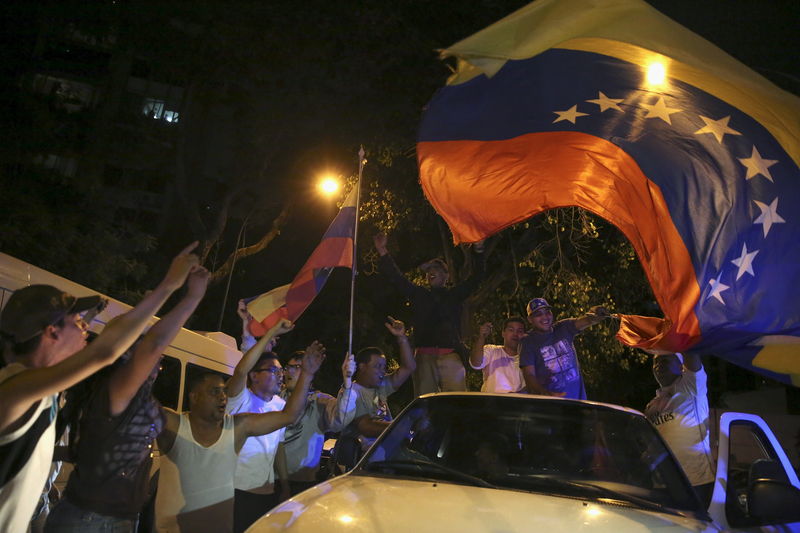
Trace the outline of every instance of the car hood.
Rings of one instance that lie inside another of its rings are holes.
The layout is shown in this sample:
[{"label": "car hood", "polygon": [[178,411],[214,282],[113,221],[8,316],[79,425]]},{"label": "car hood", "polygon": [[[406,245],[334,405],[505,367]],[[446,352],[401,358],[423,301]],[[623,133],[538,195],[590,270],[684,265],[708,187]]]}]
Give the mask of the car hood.
[{"label": "car hood", "polygon": [[345,475],[318,485],[281,504],[254,524],[247,532],[318,531],[327,533],[360,532],[378,533],[399,532],[418,533],[451,531],[478,532],[582,531],[617,532],[657,531],[662,532],[695,531],[717,531],[711,523],[679,516],[578,499],[515,491],[484,488],[441,482]]}]

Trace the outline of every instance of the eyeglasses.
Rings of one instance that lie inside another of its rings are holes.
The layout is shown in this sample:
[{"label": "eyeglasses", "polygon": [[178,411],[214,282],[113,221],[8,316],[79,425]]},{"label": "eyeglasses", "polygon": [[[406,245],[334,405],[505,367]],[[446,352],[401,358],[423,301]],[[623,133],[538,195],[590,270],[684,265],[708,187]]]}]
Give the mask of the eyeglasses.
[{"label": "eyeglasses", "polygon": [[283,368],[275,367],[267,367],[259,369],[251,371],[256,373],[261,372],[268,372],[274,375],[282,374],[285,370]]},{"label": "eyeglasses", "polygon": [[301,364],[288,364],[284,367],[286,371],[287,370],[299,370],[303,367],[302,366]]}]

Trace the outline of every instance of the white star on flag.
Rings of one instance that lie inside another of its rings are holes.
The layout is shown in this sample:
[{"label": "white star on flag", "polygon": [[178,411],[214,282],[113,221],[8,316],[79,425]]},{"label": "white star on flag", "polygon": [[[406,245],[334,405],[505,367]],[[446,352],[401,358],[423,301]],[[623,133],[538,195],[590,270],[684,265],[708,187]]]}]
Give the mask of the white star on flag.
[{"label": "white star on flag", "polygon": [[598,98],[596,99],[586,100],[586,102],[593,103],[599,105],[601,114],[608,109],[613,109],[621,112],[625,112],[617,105],[625,100],[623,99],[617,99],[609,98],[602,92],[598,92]]},{"label": "white star on flag", "polygon": [[716,120],[700,115],[700,118],[707,124],[702,128],[696,131],[695,134],[712,133],[719,143],[721,144],[725,134],[737,135],[741,135],[741,133],[729,127],[728,124],[730,117],[729,115],[718,120]]},{"label": "white star on flag", "polygon": [[719,280],[722,274],[721,270],[716,279],[709,280],[709,284],[711,285],[711,291],[705,300],[707,300],[713,297],[715,298],[724,305],[726,305],[720,293],[730,288]]},{"label": "white star on flag", "polygon": [[752,265],[755,256],[760,252],[757,250],[748,253],[746,244],[743,245],[741,256],[731,261],[738,269],[736,280],[738,281],[742,275],[746,272],[753,276],[755,276]]},{"label": "white star on flag", "polygon": [[763,226],[764,237],[766,237],[772,225],[780,223],[785,223],[785,221],[777,212],[778,197],[776,197],[769,205],[755,200],[754,201],[761,211],[761,214],[755,219],[754,224],[762,224]]},{"label": "white star on flag", "polygon": [[742,165],[746,167],[747,170],[745,178],[750,179],[760,174],[772,182],[774,182],[769,170],[770,167],[778,162],[778,160],[763,159],[755,146],[754,145],[750,158],[738,158]]},{"label": "white star on flag", "polygon": [[663,96],[659,96],[658,101],[654,104],[641,103],[642,107],[647,108],[647,113],[644,118],[659,118],[663,120],[668,124],[671,125],[671,120],[670,115],[681,111],[681,109],[667,107],[665,102]]},{"label": "white star on flag", "polygon": [[558,115],[557,119],[552,122],[555,123],[565,120],[570,122],[574,124],[576,123],[576,118],[580,116],[588,116],[588,113],[577,112],[577,103],[567,110],[561,111],[554,111],[554,113]]}]

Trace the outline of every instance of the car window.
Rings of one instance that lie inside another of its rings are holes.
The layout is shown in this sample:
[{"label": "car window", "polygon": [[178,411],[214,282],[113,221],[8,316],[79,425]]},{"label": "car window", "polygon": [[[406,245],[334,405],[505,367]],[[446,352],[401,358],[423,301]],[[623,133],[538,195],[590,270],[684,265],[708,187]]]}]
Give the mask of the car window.
[{"label": "car window", "polygon": [[[748,515],[748,489],[751,467],[758,461],[779,461],[777,454],[767,438],[757,424],[744,420],[731,422],[730,428],[726,496],[725,512],[728,523],[731,527],[743,527],[765,525],[758,519]],[[788,484],[788,478],[783,480]]]},{"label": "car window", "polygon": [[372,448],[357,470],[363,474],[430,478],[462,483],[486,484],[497,488],[621,500],[704,514],[685,477],[660,437],[644,417],[615,409],[575,402],[475,395],[468,397],[438,397],[419,399],[412,403]]}]

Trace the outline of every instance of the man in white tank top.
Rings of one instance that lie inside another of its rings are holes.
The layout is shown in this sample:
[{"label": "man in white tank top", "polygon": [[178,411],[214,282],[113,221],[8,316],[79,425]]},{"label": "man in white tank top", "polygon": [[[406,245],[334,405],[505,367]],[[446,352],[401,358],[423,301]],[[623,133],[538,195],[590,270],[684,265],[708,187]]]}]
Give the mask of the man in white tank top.
[{"label": "man in white tank top", "polygon": [[[164,408],[166,420],[165,429],[157,439],[162,456],[156,505],[156,525],[159,532],[223,533],[232,531],[233,519],[234,475],[238,454],[247,438],[267,434],[287,426],[297,418],[304,408],[309,387],[324,358],[324,348],[320,346],[319,350],[304,358],[302,372],[295,391],[288,400],[283,410],[263,413],[226,414],[227,399],[223,377],[211,372],[199,375],[188,387],[190,411],[183,414]],[[262,351],[270,339],[266,334],[253,349]]]}]

